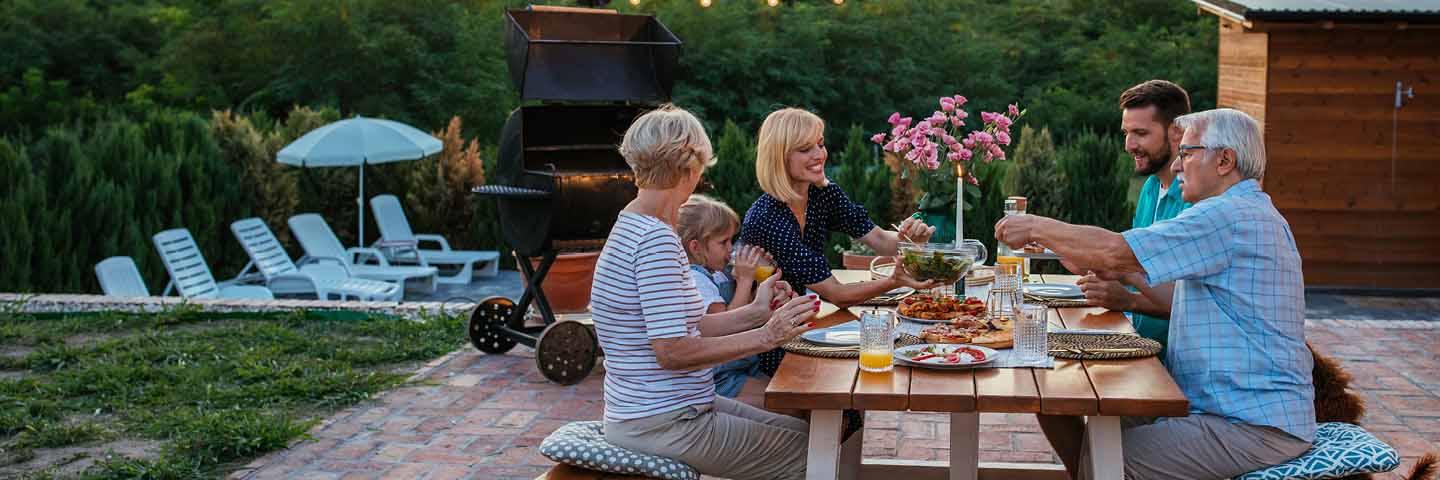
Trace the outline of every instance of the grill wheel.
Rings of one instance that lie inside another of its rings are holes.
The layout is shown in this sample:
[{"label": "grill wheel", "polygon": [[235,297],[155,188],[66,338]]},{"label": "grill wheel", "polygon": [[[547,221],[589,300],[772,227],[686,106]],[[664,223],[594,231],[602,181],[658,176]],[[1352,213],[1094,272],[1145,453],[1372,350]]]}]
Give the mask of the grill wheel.
[{"label": "grill wheel", "polygon": [[482,301],[471,313],[468,329],[470,341],[480,351],[491,354],[502,354],[507,352],[517,345],[517,341],[505,334],[501,327],[506,324],[514,313],[514,303],[506,297],[491,297]]},{"label": "grill wheel", "polygon": [[571,385],[581,382],[593,369],[597,360],[598,342],[590,326],[571,320],[557,321],[546,328],[540,336],[536,346],[536,357],[537,367],[546,378],[561,385]]}]

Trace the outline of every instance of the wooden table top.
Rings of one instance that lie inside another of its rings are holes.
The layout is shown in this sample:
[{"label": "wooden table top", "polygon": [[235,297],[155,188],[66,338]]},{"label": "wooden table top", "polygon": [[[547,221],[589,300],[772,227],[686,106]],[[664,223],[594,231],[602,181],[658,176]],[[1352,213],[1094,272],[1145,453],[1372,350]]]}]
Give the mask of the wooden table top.
[{"label": "wooden table top", "polygon": [[[1011,368],[989,368],[945,371],[896,366],[893,372],[879,374],[860,371],[856,359],[829,359],[789,353],[765,392],[765,406],[774,409],[845,409],[902,411],[1039,413],[1063,415],[1110,416],[1187,416],[1189,403],[1157,358],[1082,361],[1057,358],[1055,369]],[[1097,308],[1051,309],[1050,322],[1070,328],[1096,328],[1134,332],[1129,320],[1120,313]],[[856,319],[848,309],[816,321],[824,327]],[[1047,275],[1045,279],[1053,283],[1071,281],[1078,277]]]}]

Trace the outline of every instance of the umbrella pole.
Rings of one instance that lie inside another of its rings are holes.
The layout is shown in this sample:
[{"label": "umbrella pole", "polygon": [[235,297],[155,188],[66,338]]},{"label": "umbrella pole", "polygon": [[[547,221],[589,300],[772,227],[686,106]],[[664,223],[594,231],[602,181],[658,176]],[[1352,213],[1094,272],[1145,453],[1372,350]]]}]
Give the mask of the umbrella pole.
[{"label": "umbrella pole", "polygon": [[359,235],[357,239],[357,247],[364,248],[364,177],[365,163],[362,161],[359,167],[360,172],[359,177],[359,194],[357,198],[358,212]]}]

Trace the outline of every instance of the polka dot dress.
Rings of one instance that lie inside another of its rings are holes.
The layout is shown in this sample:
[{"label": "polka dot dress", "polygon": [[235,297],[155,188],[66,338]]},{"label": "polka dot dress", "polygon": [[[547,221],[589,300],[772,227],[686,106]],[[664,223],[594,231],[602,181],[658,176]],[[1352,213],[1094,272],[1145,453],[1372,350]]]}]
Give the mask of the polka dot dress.
[{"label": "polka dot dress", "polygon": [[794,215],[786,204],[767,194],[762,194],[745,214],[740,236],[744,243],[762,247],[774,257],[786,280],[799,292],[806,292],[804,286],[821,282],[831,276],[831,268],[825,258],[824,247],[830,232],[840,232],[857,239],[869,233],[875,226],[864,207],[852,201],[837,184],[832,183],[825,187],[809,186],[804,229],[803,233]]},{"label": "polka dot dress", "polygon": [[[831,268],[825,258],[824,247],[830,232],[840,232],[855,238],[863,237],[876,227],[864,207],[852,201],[837,184],[832,183],[825,187],[809,186],[804,234],[787,204],[767,194],[762,194],[746,213],[741,230],[741,238],[744,243],[762,247],[773,256],[787,281],[800,293],[807,291],[804,286],[821,282],[832,276]],[[759,370],[767,375],[774,376],[785,354],[781,348],[760,354]],[[863,413],[847,409],[843,413],[845,438],[863,427]]]}]

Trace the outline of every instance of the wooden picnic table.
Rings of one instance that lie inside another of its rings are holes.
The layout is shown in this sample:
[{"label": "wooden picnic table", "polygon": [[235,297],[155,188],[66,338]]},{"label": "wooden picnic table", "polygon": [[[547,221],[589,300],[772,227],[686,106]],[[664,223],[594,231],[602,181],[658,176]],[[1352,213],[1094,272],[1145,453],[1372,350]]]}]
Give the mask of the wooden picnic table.
[{"label": "wooden picnic table", "polygon": [[[980,464],[978,460],[979,412],[1073,415],[1086,417],[1094,479],[1120,479],[1123,473],[1120,431],[1120,416],[1187,416],[1189,403],[1157,358],[1082,361],[1056,358],[1055,369],[1023,368],[984,368],[969,370],[936,370],[896,366],[891,373],[860,372],[856,359],[833,359],[789,353],[765,391],[766,408],[811,411],[807,479],[868,478],[947,478],[951,480],[995,478],[1067,478],[1063,466],[1042,464]],[[861,460],[862,430],[841,448],[842,410],[950,412],[950,463]],[[1125,332],[1135,331],[1124,314],[1097,308],[1051,309],[1050,323],[1070,328],[1099,328]],[[851,311],[843,310],[818,321],[824,327],[856,319]],[[1074,282],[1076,276],[1045,275],[1049,283]]]}]

